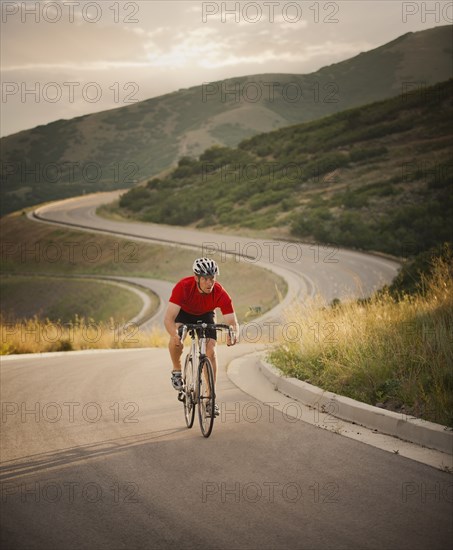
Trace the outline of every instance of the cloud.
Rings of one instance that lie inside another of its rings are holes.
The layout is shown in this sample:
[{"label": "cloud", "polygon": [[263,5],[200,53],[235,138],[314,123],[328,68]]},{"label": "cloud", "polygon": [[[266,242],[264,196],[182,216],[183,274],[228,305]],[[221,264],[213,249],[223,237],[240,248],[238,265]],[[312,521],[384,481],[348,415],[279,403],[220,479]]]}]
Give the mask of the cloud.
[{"label": "cloud", "polygon": [[[251,41],[250,34],[239,25],[231,30],[220,35],[211,27],[199,27],[186,32],[181,30],[172,35],[172,40],[168,41],[155,39],[144,46],[147,51],[146,59],[150,66],[174,68],[188,67],[210,69],[225,67],[238,67],[246,65],[259,65],[284,62],[293,64],[296,71],[306,62],[318,58],[325,58],[329,56],[335,61],[345,57],[350,54],[354,55],[373,46],[365,41],[353,42],[327,40],[319,44],[307,39],[307,35],[301,35],[291,38],[282,26],[287,24],[276,23],[273,29],[273,35],[269,28],[259,30]],[[268,41],[271,34],[272,40]]]},{"label": "cloud", "polygon": [[146,62],[132,61],[119,61],[95,60],[97,61],[82,63],[42,63],[26,64],[18,66],[11,66],[4,68],[2,72],[6,73],[22,71],[42,71],[51,72],[70,71],[68,72],[77,71],[81,72],[86,71],[102,71],[125,68],[137,68],[149,66]]},{"label": "cloud", "polygon": [[199,60],[199,67],[214,68],[252,64],[261,65],[276,62],[285,62],[293,64],[297,67],[318,57],[326,57],[330,55],[334,55],[338,58],[343,56],[348,53],[357,53],[357,45],[351,44],[344,44],[339,47],[332,48],[331,43],[312,47],[296,52],[290,50],[284,51],[277,51],[273,49],[269,49],[254,55],[236,54],[231,53],[226,55],[223,51],[217,52],[211,51],[211,55],[204,59]]},{"label": "cloud", "polygon": [[308,27],[308,21],[306,20],[292,21],[287,18],[283,17],[283,15],[277,15],[275,18],[275,23],[279,29],[287,31],[300,31],[300,30]]},{"label": "cloud", "polygon": [[[70,103],[50,104],[32,101],[12,103],[2,109],[2,132],[6,133],[59,117],[73,116],[112,107],[111,86],[116,83],[136,82],[140,89],[140,100],[204,82],[256,74],[258,70],[267,73],[293,73],[306,74],[383,44],[407,32],[421,30],[451,21],[435,22],[432,15],[424,22],[412,16],[405,25],[401,20],[401,6],[399,2],[349,1],[321,3],[316,15],[317,1],[302,4],[302,18],[298,21],[296,7],[289,7],[283,12],[281,6],[292,2],[280,3],[271,15],[265,4],[255,4],[263,7],[262,16],[254,23],[254,2],[249,2],[248,11],[244,12],[244,3],[227,2],[229,8],[238,6],[238,14],[229,15],[223,24],[220,13],[202,22],[202,3],[198,0],[174,0],[91,2],[102,8],[102,18],[96,24],[88,23],[83,14],[84,0],[77,0],[72,23],[67,16],[55,23],[46,22],[43,17],[36,23],[32,14],[22,23],[20,11],[1,23],[1,67],[3,80],[32,88],[37,83],[56,82],[63,86],[65,82],[99,82],[105,92],[100,105]],[[56,2],[48,2],[48,17],[55,13]],[[339,8],[333,16],[339,21],[332,25],[332,8],[335,4]],[[31,9],[36,5],[44,6],[43,2],[29,2]],[[93,6],[88,13],[92,18],[96,10]],[[22,7],[26,2],[15,2]]]},{"label": "cloud", "polygon": [[12,67],[23,66],[25,70],[30,65],[39,65],[82,64],[98,60],[121,61],[139,60],[143,52],[143,45],[146,35],[138,31],[127,30],[121,26],[109,27],[83,25],[79,27],[74,24],[66,23],[59,25],[24,25],[18,24],[2,25],[2,70]]}]

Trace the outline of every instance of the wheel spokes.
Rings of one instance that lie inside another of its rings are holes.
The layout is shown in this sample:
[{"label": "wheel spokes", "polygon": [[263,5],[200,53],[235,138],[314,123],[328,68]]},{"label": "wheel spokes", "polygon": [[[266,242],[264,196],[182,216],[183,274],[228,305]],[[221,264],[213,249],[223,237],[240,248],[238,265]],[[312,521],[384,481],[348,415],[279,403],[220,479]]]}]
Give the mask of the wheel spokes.
[{"label": "wheel spokes", "polygon": [[193,385],[192,361],[189,355],[188,355],[185,362],[184,369],[184,374],[183,378],[184,386],[183,390],[184,394],[184,401],[183,399],[185,419],[187,427],[191,428],[193,425],[195,413],[195,405],[194,396]]},{"label": "wheel spokes", "polygon": [[[199,420],[202,433],[204,437],[209,437],[212,430],[214,419],[214,405],[215,401],[213,375],[211,364],[207,358],[205,358],[202,363],[199,372],[199,378],[198,382],[199,392],[198,400],[199,410]],[[210,410],[208,414],[207,407],[208,403],[210,407]]]}]

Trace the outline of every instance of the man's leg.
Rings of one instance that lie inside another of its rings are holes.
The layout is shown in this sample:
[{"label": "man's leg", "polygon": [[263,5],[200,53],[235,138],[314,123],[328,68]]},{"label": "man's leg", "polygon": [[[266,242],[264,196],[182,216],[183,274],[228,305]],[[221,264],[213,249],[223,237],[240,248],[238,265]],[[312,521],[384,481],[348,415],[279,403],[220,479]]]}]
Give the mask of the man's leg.
[{"label": "man's leg", "polygon": [[182,367],[181,359],[183,351],[183,344],[176,345],[173,339],[171,339],[168,346],[173,366],[173,371],[181,371]]},{"label": "man's leg", "polygon": [[[216,380],[217,372],[217,366],[216,343],[216,339],[210,338],[207,343],[206,355],[207,355],[211,363],[213,372],[214,384],[214,391],[215,389]],[[217,402],[215,405],[214,416],[218,416],[220,411]],[[211,415],[210,408],[208,414]]]},{"label": "man's leg", "polygon": [[181,359],[184,347],[180,340],[175,338],[171,338],[169,342],[168,348],[170,353],[171,360],[173,365],[172,376],[172,384],[174,389],[181,390],[183,386],[182,381],[181,374],[182,366]]},{"label": "man's leg", "polygon": [[217,363],[216,344],[216,340],[212,338],[209,338],[207,344],[206,354],[210,360],[212,366],[214,378],[214,385],[216,381],[217,369]]}]

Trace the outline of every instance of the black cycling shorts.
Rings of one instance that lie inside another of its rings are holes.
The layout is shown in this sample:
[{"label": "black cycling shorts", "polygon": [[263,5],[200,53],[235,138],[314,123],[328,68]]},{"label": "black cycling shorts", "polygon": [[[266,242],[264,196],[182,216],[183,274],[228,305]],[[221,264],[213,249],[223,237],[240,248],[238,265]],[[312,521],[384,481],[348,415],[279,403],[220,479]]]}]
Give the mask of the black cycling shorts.
[{"label": "black cycling shorts", "polygon": [[[210,311],[201,315],[193,315],[188,313],[181,309],[178,314],[175,320],[176,323],[188,324],[197,324],[198,321],[202,321],[209,324],[213,324],[216,322],[215,317],[215,311]],[[212,329],[206,329],[206,336],[215,340],[217,340],[217,331]]]}]

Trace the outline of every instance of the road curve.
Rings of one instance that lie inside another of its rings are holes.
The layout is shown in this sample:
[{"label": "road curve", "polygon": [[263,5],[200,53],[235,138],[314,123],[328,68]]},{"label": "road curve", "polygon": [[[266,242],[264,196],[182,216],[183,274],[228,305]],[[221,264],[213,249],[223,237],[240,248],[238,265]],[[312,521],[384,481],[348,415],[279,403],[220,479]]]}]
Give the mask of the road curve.
[{"label": "road curve", "polygon": [[[192,430],[186,430],[181,407],[169,382],[168,352],[164,349],[78,352],[38,357],[16,357],[1,360],[2,440],[2,542],[7,549],[163,549],[176,548],[248,549],[417,550],[450,548],[452,534],[452,483],[449,474],[299,421],[292,408],[278,410],[279,393],[267,404],[253,398],[230,382],[225,368],[232,359],[259,349],[250,343],[230,348],[220,347],[217,393],[221,414],[208,441],[201,437],[197,424]],[[337,263],[322,262],[309,247],[302,248],[302,259],[296,263],[288,260],[289,248],[258,241],[262,262],[290,278],[289,299],[319,291],[329,298],[368,293],[378,285],[391,279],[397,267],[393,262],[348,251],[334,251]],[[122,232],[133,238],[172,239],[186,245],[201,246],[203,242],[225,243],[225,247],[245,248],[250,240],[140,224],[120,224],[95,217],[94,208],[108,197],[98,195],[42,207],[38,214],[59,223],[85,223],[93,230]]]},{"label": "road curve", "polygon": [[120,195],[122,191],[106,192],[60,201],[43,206],[34,211],[34,216],[42,221],[86,228],[95,231],[107,232],[130,238],[159,242],[163,244],[195,247],[202,253],[208,254],[211,250],[217,251],[221,258],[230,253],[240,254],[243,261],[254,263],[273,270],[287,279],[289,288],[284,307],[296,298],[302,299],[306,296],[319,293],[328,301],[337,298],[365,297],[392,280],[395,276],[399,267],[398,262],[382,257],[338,248],[334,246],[325,247],[280,241],[248,238],[171,226],[133,222],[121,222],[105,219],[96,215],[96,210],[100,205],[113,201]]},{"label": "road curve", "polygon": [[113,277],[105,276],[105,278],[132,284],[150,290],[158,296],[159,300],[159,305],[157,309],[151,317],[143,322],[140,316],[137,320],[137,316],[127,322],[132,323],[137,323],[142,330],[147,330],[155,326],[163,326],[163,323],[166,306],[171,294],[171,291],[174,285],[169,282],[156,279],[150,279],[142,277],[111,276]]}]

